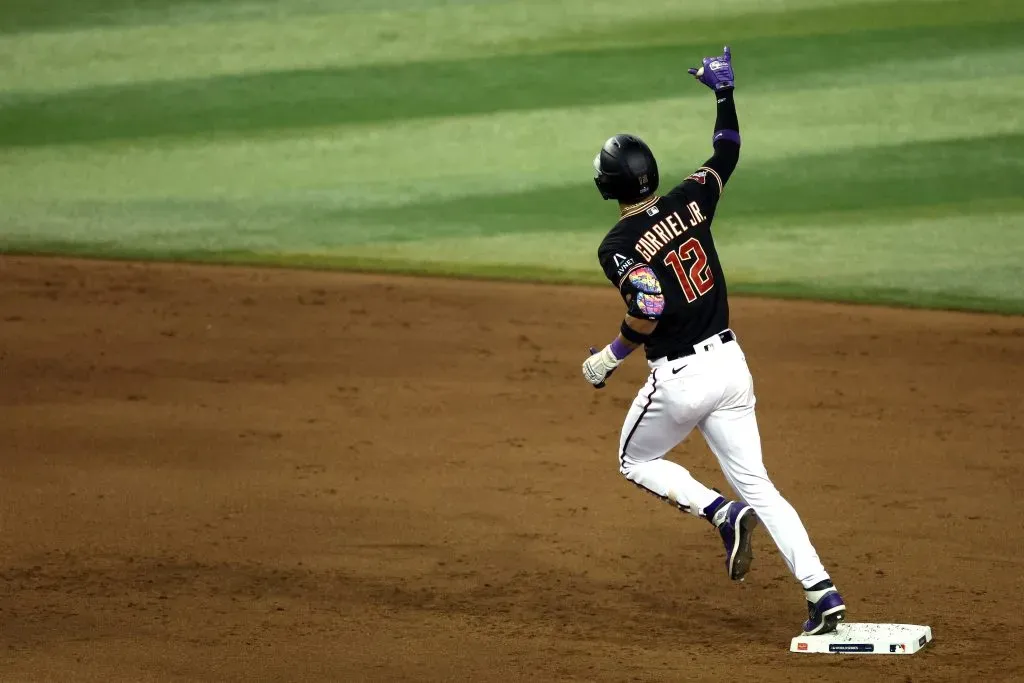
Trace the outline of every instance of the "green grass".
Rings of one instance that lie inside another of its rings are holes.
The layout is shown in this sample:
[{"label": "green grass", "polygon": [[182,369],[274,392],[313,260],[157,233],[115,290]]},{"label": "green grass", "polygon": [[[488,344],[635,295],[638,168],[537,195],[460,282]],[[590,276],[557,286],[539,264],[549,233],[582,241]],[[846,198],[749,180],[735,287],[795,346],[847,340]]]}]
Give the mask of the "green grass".
[{"label": "green grass", "polygon": [[744,155],[717,216],[716,233],[732,291],[1024,313],[1024,5],[996,0],[851,1],[726,0],[712,9],[656,0],[641,14],[610,0],[569,0],[557,5],[539,0],[391,0],[385,3],[318,0],[55,0],[44,5],[19,0],[0,6],[0,108],[0,251],[295,265],[585,283],[601,282],[593,251],[615,216],[592,188],[589,163],[605,136],[626,129],[644,136],[658,152],[665,179],[682,178],[708,156],[714,99],[685,76],[685,66],[729,40],[737,61]]},{"label": "green grass", "polygon": [[[626,92],[642,97],[681,90],[678,65],[683,45],[647,45],[640,40],[638,44],[595,49],[341,68],[308,69],[103,86],[42,95],[10,93],[0,98],[0,146],[10,146],[216,135],[227,133],[247,135],[261,132],[347,124],[400,122],[412,118],[476,115],[513,110],[595,105],[619,102]],[[844,35],[808,35],[795,44],[789,36],[754,37],[741,43],[746,65],[742,72],[748,92],[770,91],[814,80],[852,81],[848,71],[876,73],[900,55],[913,64],[928,63],[954,53],[991,53],[1020,47],[1024,30],[1024,18],[995,22],[990,17],[967,25],[866,30]],[[691,55],[720,49],[716,42],[689,43]],[[1008,67],[1018,74],[1024,71],[1019,63]],[[949,79],[949,74],[935,73],[930,78]],[[983,63],[977,74],[990,72]],[[828,62],[818,61],[823,54],[829,54]],[[691,89],[692,98],[704,94]]]}]

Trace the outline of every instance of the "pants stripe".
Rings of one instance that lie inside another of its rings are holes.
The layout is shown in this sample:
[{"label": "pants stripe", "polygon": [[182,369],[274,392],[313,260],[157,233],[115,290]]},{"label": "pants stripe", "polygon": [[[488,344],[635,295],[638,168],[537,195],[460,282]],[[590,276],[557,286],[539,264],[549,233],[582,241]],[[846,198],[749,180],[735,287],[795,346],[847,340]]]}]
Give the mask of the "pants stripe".
[{"label": "pants stripe", "polygon": [[632,427],[623,444],[620,456],[620,469],[625,469],[625,463],[626,453],[629,443],[647,412],[653,402],[653,398],[657,389],[657,379],[656,375],[657,369],[652,374],[652,387],[651,392],[647,398],[647,401],[641,413]]}]

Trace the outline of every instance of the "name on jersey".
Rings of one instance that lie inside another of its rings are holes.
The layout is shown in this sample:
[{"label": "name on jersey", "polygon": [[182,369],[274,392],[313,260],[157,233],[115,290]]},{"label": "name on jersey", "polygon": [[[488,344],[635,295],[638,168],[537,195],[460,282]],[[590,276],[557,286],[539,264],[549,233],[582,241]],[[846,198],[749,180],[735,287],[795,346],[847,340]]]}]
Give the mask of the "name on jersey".
[{"label": "name on jersey", "polygon": [[692,201],[687,204],[689,216],[685,222],[678,212],[673,212],[654,225],[640,237],[635,246],[635,250],[643,257],[646,262],[650,263],[657,253],[666,246],[674,239],[682,236],[690,227],[695,227],[706,220],[697,203]]}]

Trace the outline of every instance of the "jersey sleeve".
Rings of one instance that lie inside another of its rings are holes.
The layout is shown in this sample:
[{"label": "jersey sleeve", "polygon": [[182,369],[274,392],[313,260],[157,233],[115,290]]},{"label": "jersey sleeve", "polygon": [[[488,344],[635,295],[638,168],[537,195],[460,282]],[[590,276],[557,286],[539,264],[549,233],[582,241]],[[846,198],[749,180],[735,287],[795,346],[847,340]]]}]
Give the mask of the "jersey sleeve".
[{"label": "jersey sleeve", "polygon": [[718,112],[712,141],[714,153],[703,165],[667,194],[683,196],[696,201],[707,212],[714,211],[726,184],[738,164],[740,149],[739,125],[732,90],[719,93],[717,102]]},{"label": "jersey sleeve", "polygon": [[599,259],[606,276],[613,285],[617,286],[626,305],[628,315],[636,318],[654,321],[659,320],[665,308],[664,293],[660,282],[654,270],[644,262],[629,256],[629,252],[624,249],[615,249],[613,245],[602,244],[599,254]]},{"label": "jersey sleeve", "polygon": [[689,200],[696,200],[705,213],[713,212],[721,196],[727,179],[716,168],[717,164],[714,156],[669,192],[668,196],[675,198],[685,197]]},{"label": "jersey sleeve", "polygon": [[654,270],[646,264],[639,264],[627,273],[619,284],[619,288],[627,307],[627,312],[631,317],[655,321],[659,320],[665,308],[665,299],[661,284]]}]

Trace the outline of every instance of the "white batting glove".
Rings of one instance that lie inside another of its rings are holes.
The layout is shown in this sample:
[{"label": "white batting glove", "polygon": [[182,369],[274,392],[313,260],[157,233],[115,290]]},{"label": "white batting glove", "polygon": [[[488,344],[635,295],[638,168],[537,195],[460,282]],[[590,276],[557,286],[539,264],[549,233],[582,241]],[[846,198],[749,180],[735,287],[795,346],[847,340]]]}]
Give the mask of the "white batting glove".
[{"label": "white batting glove", "polygon": [[606,345],[601,351],[597,352],[591,348],[592,354],[582,365],[582,370],[584,378],[593,385],[598,387],[603,386],[605,381],[610,374],[620,365],[622,361],[616,358],[611,350],[610,345]]}]

